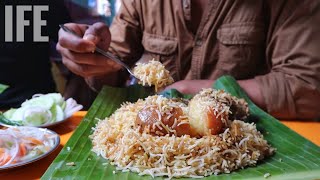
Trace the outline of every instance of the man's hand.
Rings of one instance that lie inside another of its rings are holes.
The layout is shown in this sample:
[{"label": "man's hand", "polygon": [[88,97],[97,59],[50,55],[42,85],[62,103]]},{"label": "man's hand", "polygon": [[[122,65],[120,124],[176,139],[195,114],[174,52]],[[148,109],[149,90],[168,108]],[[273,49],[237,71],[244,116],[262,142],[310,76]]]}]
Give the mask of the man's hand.
[{"label": "man's hand", "polygon": [[105,24],[101,23],[96,23],[91,26],[80,24],[69,23],[64,25],[73,31],[83,38],[82,39],[75,36],[60,29],[59,34],[59,41],[57,45],[57,50],[61,53],[62,57],[63,64],[74,73],[81,76],[86,78],[96,76],[100,76],[114,72],[122,68],[117,64],[110,60],[108,60],[103,56],[93,53],[96,46],[107,51],[111,42],[111,37],[109,29]]},{"label": "man's hand", "polygon": [[249,79],[247,80],[239,80],[237,81],[240,86],[247,94],[252,101],[261,108],[265,110],[266,108],[266,103],[264,97],[262,95],[261,90],[259,85],[255,79]]},{"label": "man's hand", "polygon": [[186,94],[195,94],[202,90],[204,88],[211,88],[214,82],[214,80],[181,80],[183,81],[179,81],[165,88],[167,89],[164,90],[172,89],[176,89],[180,92]]}]

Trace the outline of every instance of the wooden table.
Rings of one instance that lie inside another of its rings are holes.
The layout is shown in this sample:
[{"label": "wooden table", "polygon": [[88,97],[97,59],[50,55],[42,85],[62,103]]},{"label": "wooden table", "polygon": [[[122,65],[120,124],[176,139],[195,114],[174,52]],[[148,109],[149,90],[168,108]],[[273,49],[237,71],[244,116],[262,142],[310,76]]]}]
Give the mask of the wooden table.
[{"label": "wooden table", "polygon": [[[51,163],[55,158],[71,136],[74,131],[75,130],[86,113],[87,112],[83,111],[76,113],[67,121],[51,129],[56,132],[60,135],[61,139],[60,145],[58,149],[45,158],[34,163],[26,166],[11,170],[0,172],[0,180],[20,180],[39,179],[44,173]],[[313,122],[291,121],[280,121],[293,130],[306,138],[319,146],[320,146],[320,122]]]}]

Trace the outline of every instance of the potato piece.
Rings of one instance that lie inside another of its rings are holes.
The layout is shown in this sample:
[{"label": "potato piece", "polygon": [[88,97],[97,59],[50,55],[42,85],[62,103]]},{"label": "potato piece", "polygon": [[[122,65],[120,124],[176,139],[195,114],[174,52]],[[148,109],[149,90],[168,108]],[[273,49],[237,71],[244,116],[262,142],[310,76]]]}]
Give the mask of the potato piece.
[{"label": "potato piece", "polygon": [[[140,126],[140,132],[144,131],[153,135],[163,135],[170,134],[170,135],[174,134],[174,129],[175,131],[177,136],[181,136],[186,134],[190,134],[190,125],[189,123],[185,123],[181,124],[182,120],[179,116],[183,116],[183,111],[181,108],[177,107],[173,107],[169,113],[165,114],[162,115],[156,106],[151,106],[144,108],[138,112],[135,122],[136,126]],[[176,123],[175,121],[176,118]],[[163,126],[168,126],[166,127]]]},{"label": "potato piece", "polygon": [[209,108],[206,113],[207,113],[207,117],[206,121],[208,130],[209,128],[209,133],[213,135],[215,135],[221,133],[222,129],[223,129],[224,125],[222,121],[222,116],[221,114],[218,118],[214,113],[214,110],[210,108]]},{"label": "potato piece", "polygon": [[227,115],[223,114],[222,114],[217,117],[214,112],[214,109],[209,105],[205,105],[205,103],[201,102],[200,99],[192,99],[189,104],[189,119],[191,128],[199,135],[202,136],[210,135],[210,134],[214,135],[219,134],[223,130],[224,124],[221,119]]}]

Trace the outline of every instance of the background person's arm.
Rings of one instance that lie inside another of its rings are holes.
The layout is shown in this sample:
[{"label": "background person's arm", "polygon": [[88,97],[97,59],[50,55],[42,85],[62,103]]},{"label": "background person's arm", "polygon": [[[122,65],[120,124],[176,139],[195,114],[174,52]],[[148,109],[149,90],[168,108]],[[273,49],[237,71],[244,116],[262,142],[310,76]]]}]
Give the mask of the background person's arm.
[{"label": "background person's arm", "polygon": [[320,21],[320,2],[311,0],[301,1],[285,1],[281,2],[277,1],[273,2],[269,1],[270,20],[267,41],[266,51],[267,57],[270,61],[271,71],[265,75],[254,77],[261,91],[261,94],[265,100],[267,111],[279,118],[292,119],[314,119],[320,117],[320,51],[319,47],[320,37],[320,26],[318,25]]},{"label": "background person's arm", "polygon": [[[185,94],[195,94],[197,93],[204,88],[212,88],[213,83],[214,85],[214,80],[183,80],[175,83],[165,88],[167,89],[164,90],[173,89],[171,88],[176,89],[181,92]],[[261,93],[261,91],[259,85],[256,81],[255,79],[250,79],[248,80],[239,80],[238,82],[239,84],[242,88],[252,100],[254,102],[260,107],[264,110],[266,106],[265,101]]]}]

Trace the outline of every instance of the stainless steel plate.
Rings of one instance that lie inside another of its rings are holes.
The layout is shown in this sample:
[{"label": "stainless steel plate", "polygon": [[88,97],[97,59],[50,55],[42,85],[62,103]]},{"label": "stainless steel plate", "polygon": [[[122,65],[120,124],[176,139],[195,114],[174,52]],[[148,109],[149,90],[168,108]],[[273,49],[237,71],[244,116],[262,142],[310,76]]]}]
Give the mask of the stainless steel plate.
[{"label": "stainless steel plate", "polygon": [[2,122],[0,122],[0,125],[6,127],[30,127],[45,128],[52,127],[62,123],[68,120],[70,117],[66,117],[66,118],[60,121],[57,121],[52,123],[48,123],[37,126],[26,126],[28,125],[19,126],[9,125]]},{"label": "stainless steel plate", "polygon": [[39,131],[41,131],[47,134],[55,135],[54,141],[54,145],[50,150],[43,154],[42,154],[39,156],[14,164],[12,164],[4,166],[0,166],[0,171],[8,170],[11,169],[19,167],[26,165],[27,165],[34,162],[39,160],[47,156],[51,153],[59,146],[60,142],[60,136],[56,133],[55,132],[48,129],[43,128],[31,127],[14,127],[17,128],[27,130],[30,128],[35,129]]}]

